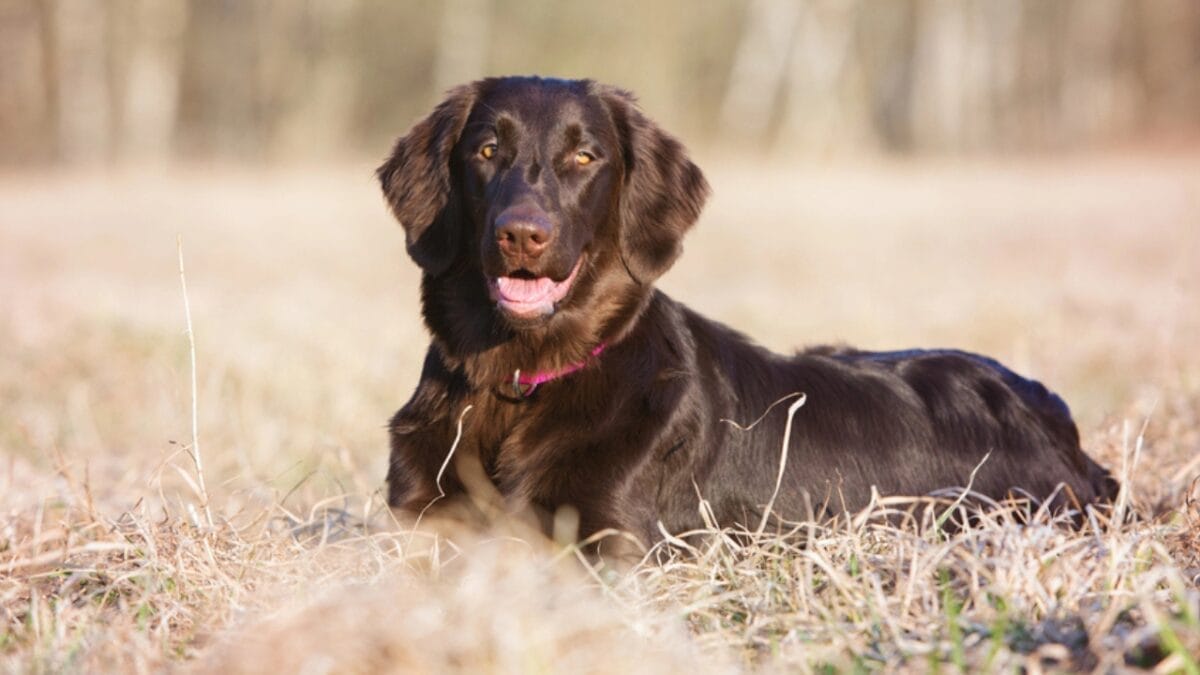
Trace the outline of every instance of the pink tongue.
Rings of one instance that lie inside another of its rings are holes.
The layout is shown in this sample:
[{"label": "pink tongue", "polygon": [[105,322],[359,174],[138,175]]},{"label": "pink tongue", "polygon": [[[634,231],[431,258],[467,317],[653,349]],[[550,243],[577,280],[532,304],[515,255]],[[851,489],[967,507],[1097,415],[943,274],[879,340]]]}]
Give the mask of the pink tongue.
[{"label": "pink tongue", "polygon": [[548,277],[529,278],[500,277],[494,280],[494,299],[507,310],[518,314],[549,313],[554,312],[554,304],[562,300],[569,291],[583,260],[579,258],[567,278],[557,283]]},{"label": "pink tongue", "polygon": [[550,295],[557,284],[547,277],[541,277],[533,279],[528,279],[509,277],[501,277],[496,279],[497,289],[501,297],[509,302],[530,303],[539,301]]}]

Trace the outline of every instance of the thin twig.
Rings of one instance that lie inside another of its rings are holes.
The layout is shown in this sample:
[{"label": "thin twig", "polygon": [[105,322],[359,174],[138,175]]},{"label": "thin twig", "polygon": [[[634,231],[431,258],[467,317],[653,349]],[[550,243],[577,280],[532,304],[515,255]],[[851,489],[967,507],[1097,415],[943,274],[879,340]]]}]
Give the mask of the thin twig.
[{"label": "thin twig", "polygon": [[975,466],[970,473],[966,486],[951,504],[935,521],[935,530],[940,530],[944,524],[949,518],[955,509],[960,506],[971,492],[974,482],[979,471],[990,457],[992,450],[988,450],[983,457]]},{"label": "thin twig", "polygon": [[456,435],[448,452],[440,468],[436,475],[435,484],[440,494],[435,497],[426,504],[419,513],[413,525],[414,530],[418,527],[428,509],[436,502],[446,497],[446,493],[441,483],[443,476],[449,465],[460,442],[463,434],[463,424],[465,416],[473,407],[473,404],[469,404],[463,409],[458,418],[456,428]]},{"label": "thin twig", "polygon": [[764,510],[763,517],[755,535],[762,535],[765,530],[778,495],[780,491],[788,457],[791,432],[795,413],[806,403],[807,397],[805,393],[800,393],[799,398],[788,407],[787,418],[784,431],[779,468],[776,481],[772,495]]},{"label": "thin twig", "polygon": [[790,398],[797,397],[805,398],[806,394],[802,392],[793,392],[778,399],[769,405],[763,413],[756,419],[747,425],[743,425],[731,419],[725,418],[721,418],[719,421],[735,427],[742,431],[749,431],[759,424],[776,406]]},{"label": "thin twig", "polygon": [[194,463],[202,506],[209,529],[215,526],[209,505],[209,498],[206,490],[198,432],[198,394],[195,344],[185,274],[181,235],[177,235],[177,245],[180,279],[185,312],[186,330],[189,346],[191,381],[192,442],[190,452]]},{"label": "thin twig", "polygon": [[25,569],[40,567],[57,564],[73,556],[91,553],[124,552],[133,551],[135,547],[129,544],[118,542],[91,542],[74,548],[65,548],[7,562],[0,565],[0,573],[11,574]]}]

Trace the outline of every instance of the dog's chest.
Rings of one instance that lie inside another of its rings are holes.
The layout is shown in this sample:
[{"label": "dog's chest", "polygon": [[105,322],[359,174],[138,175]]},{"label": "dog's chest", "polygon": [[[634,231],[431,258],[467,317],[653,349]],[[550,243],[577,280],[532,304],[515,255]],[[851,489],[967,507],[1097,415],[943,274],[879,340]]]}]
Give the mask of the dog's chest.
[{"label": "dog's chest", "polygon": [[[535,400],[506,400],[490,395],[477,403],[479,410],[473,429],[480,460],[487,475],[505,496],[535,500],[543,496],[549,487],[558,482],[556,475],[566,470],[576,448],[587,441],[574,424],[565,424],[560,410],[557,415],[549,415],[544,402]],[[564,433],[563,429],[571,429],[573,433]]]},{"label": "dog's chest", "polygon": [[[569,399],[544,397],[515,401],[489,397],[478,402],[479,411],[472,428],[482,468],[502,494],[511,499],[553,507],[566,503],[581,508],[604,510],[628,491],[625,475],[638,464],[632,457],[614,457],[614,449],[621,446],[623,426],[604,419],[603,407],[591,407]],[[537,396],[554,393],[546,390]]]}]

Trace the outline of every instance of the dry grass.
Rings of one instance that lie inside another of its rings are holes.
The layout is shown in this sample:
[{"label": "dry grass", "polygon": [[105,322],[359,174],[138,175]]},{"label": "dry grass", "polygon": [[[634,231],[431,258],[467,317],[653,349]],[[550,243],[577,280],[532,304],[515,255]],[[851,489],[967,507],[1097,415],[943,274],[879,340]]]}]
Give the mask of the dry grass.
[{"label": "dry grass", "polygon": [[[507,529],[436,537],[397,526],[378,496],[386,455],[383,422],[414,384],[425,337],[416,315],[415,274],[374,191],[367,162],[353,170],[269,172],[178,170],[153,174],[0,177],[0,410],[0,667],[16,672],[193,669],[226,671],[715,672],[836,669],[1107,670],[1138,666],[1197,673],[1200,629],[1200,356],[1200,160],[1158,158],[979,166],[753,167],[708,160],[717,197],[665,285],[675,295],[780,349],[838,338],[870,347],[955,345],[989,352],[1058,388],[1076,407],[1090,452],[1128,477],[1123,508],[1138,518],[1099,514],[1080,532],[1047,521],[1017,526],[1004,510],[954,534],[883,517],[906,505],[891,500],[836,522],[800,525],[802,537],[713,531],[700,549],[656,548],[631,570],[591,566],[570,548]],[[191,368],[175,245],[182,234],[197,352],[198,427],[207,484],[202,496],[192,457]]]}]

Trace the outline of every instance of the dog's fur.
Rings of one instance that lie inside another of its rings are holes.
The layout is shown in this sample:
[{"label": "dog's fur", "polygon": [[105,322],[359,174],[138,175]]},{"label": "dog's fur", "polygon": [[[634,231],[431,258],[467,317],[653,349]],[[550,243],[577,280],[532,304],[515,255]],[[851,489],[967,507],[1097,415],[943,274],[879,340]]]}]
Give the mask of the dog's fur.
[{"label": "dog's fur", "polygon": [[[566,505],[578,510],[581,537],[609,527],[627,531],[649,543],[662,535],[701,526],[700,499],[707,499],[719,524],[755,526],[775,491],[789,398],[747,431],[725,421],[750,422],[789,393],[807,397],[794,416],[785,471],[772,512],[787,520],[864,507],[874,486],[882,495],[918,495],[967,483],[974,468],[973,491],[998,499],[1018,492],[1063,508],[1112,499],[1116,482],[1081,450],[1078,432],[1061,398],[988,358],[952,350],[875,353],[839,348],[815,348],[788,357],[771,353],[726,326],[704,318],[652,287],[681,252],[681,240],[700,214],[709,186],[680,143],[643,115],[628,92],[591,82],[533,78],[497,78],[461,86],[402,138],[377,172],[388,202],[405,231],[408,251],[423,271],[422,312],[432,337],[416,392],[390,423],[389,502],[413,513],[478,481],[493,486],[508,502],[548,513]],[[563,289],[578,262],[578,274],[552,310],[530,314],[497,297],[497,278],[543,278]],[[587,367],[543,384],[527,397],[513,389],[514,372],[552,371],[580,363]],[[505,229],[515,219],[524,230]]]}]

